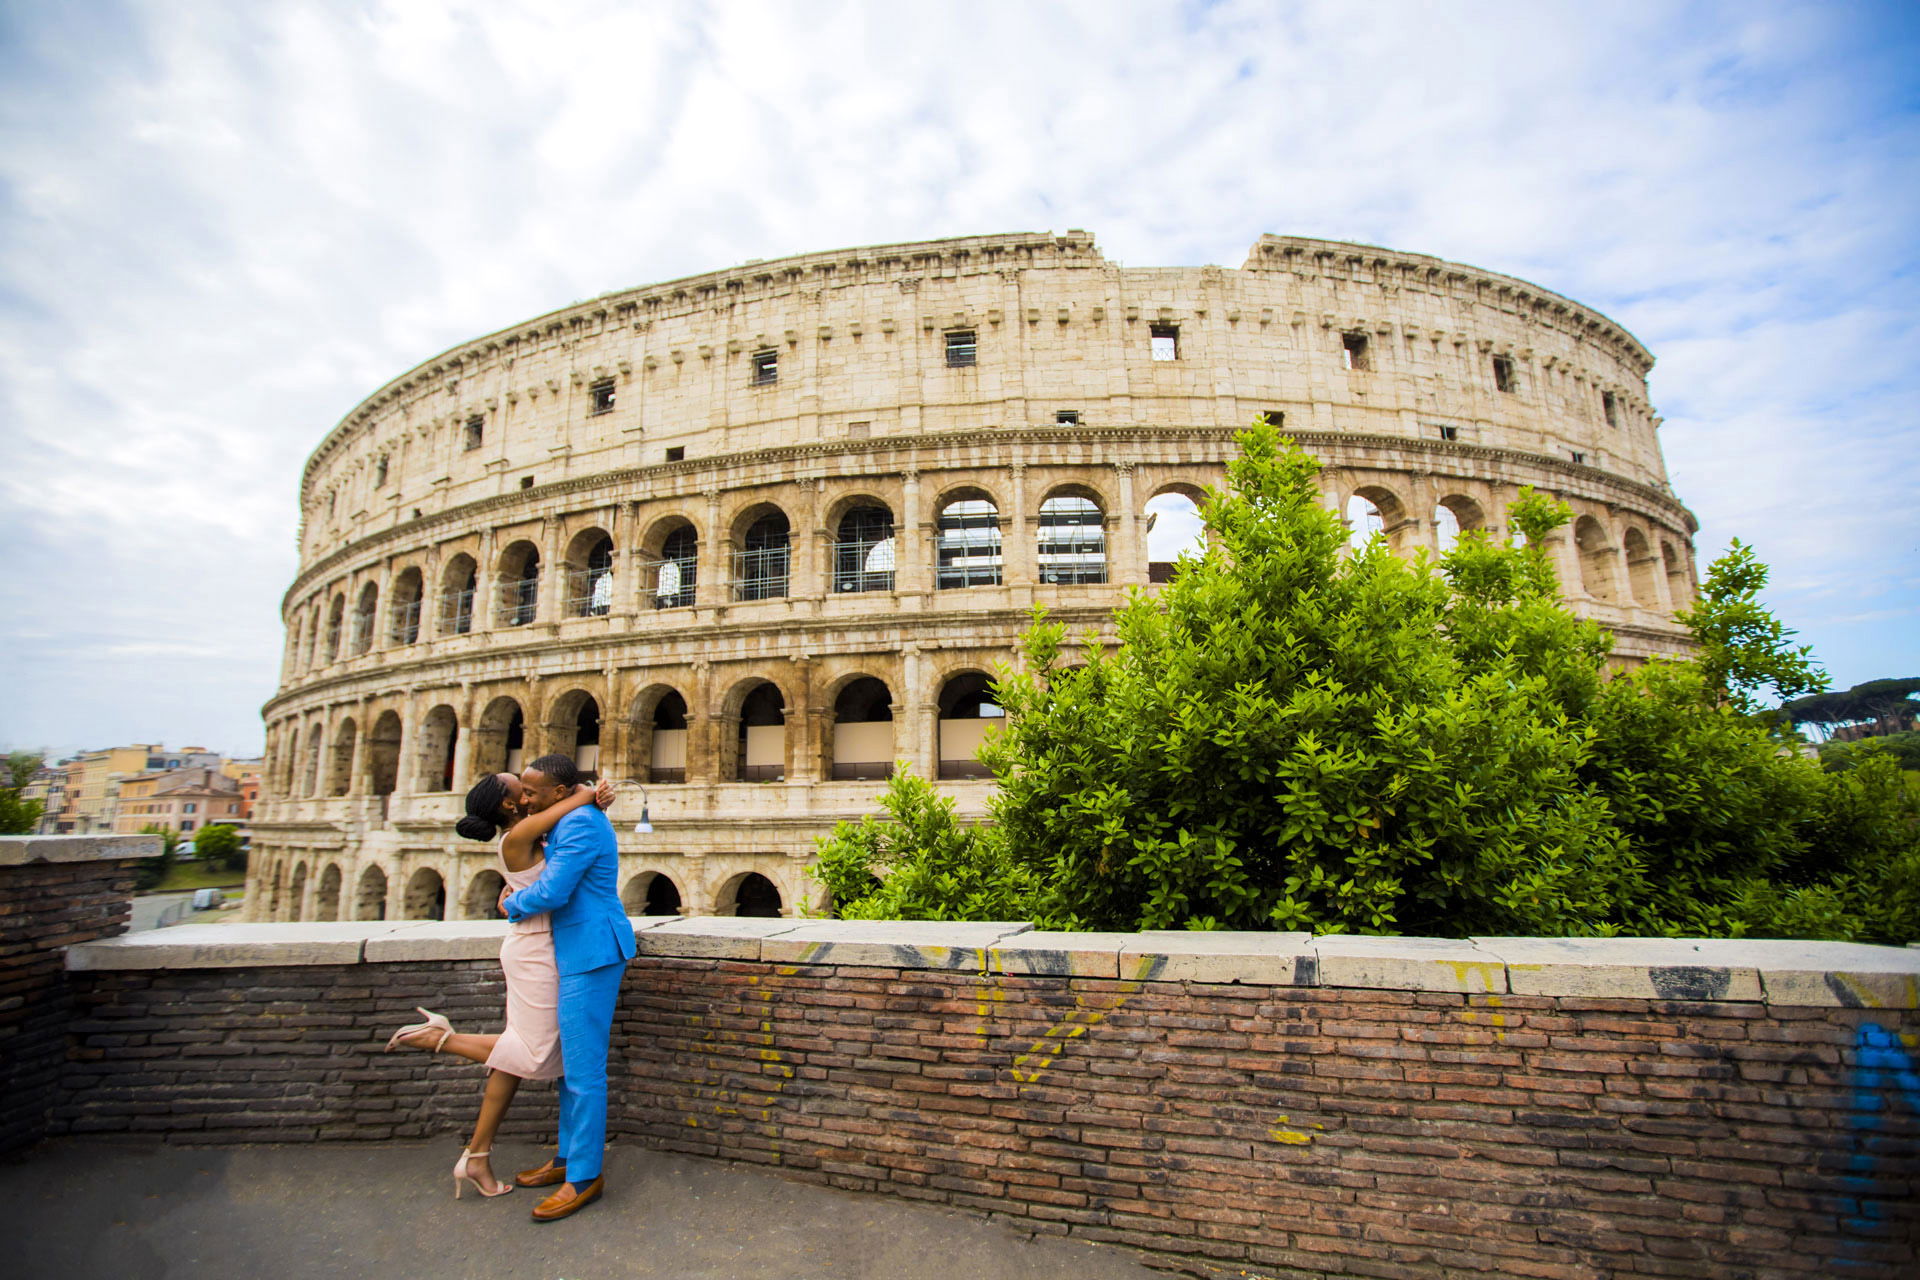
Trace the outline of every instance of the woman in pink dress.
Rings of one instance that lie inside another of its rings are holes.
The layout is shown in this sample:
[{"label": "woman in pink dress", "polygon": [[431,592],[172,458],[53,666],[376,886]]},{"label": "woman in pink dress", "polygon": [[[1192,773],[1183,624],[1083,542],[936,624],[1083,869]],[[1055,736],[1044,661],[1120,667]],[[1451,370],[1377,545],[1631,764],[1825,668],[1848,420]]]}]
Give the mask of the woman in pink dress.
[{"label": "woman in pink dress", "polygon": [[[476,1126],[453,1171],[456,1199],[468,1182],[484,1197],[504,1195],[513,1187],[494,1178],[488,1159],[496,1131],[522,1079],[550,1080],[562,1075],[558,1013],[558,977],[548,917],[542,914],[511,924],[500,953],[506,984],[506,1026],[499,1035],[458,1034],[442,1015],[419,1009],[425,1021],[400,1029],[388,1040],[388,1050],[401,1046],[448,1052],[490,1068]],[[466,796],[467,813],[455,828],[465,838],[487,841],[505,826],[499,847],[499,865],[508,892],[524,888],[540,877],[543,839],[566,813],[590,803],[612,804],[612,788],[603,781],[598,788],[577,787],[573,795],[538,812],[528,812],[520,779],[509,772],[484,777]]]}]

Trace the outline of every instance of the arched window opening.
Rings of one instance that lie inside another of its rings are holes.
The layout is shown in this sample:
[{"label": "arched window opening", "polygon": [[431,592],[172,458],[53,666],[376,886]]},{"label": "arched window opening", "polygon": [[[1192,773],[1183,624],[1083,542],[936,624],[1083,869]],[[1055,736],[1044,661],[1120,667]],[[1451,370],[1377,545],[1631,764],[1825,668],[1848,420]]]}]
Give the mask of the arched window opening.
[{"label": "arched window opening", "polygon": [[721,914],[768,918],[776,918],[782,915],[782,899],[777,887],[767,878],[757,873],[746,873],[731,885],[731,902],[722,908]]},{"label": "arched window opening", "polygon": [[470,633],[473,627],[475,593],[477,585],[477,566],[472,558],[464,554],[453,557],[444,575],[439,610],[441,635],[462,635]]},{"label": "arched window opening", "polygon": [[853,507],[840,521],[833,550],[835,592],[890,591],[894,589],[896,557],[893,517],[886,507],[874,505]]},{"label": "arched window opening", "polygon": [[935,539],[937,588],[944,589],[1000,584],[1002,580],[1002,556],[1001,535],[996,505],[983,494],[971,493],[946,502],[937,518]]},{"label": "arched window opening", "polygon": [[502,626],[520,626],[530,624],[536,619],[538,609],[540,558],[538,550],[529,542],[516,542],[510,546],[501,558],[501,566],[497,621]]},{"label": "arched window opening", "polygon": [[330,862],[320,877],[315,899],[313,918],[317,921],[336,921],[340,919],[341,891],[343,878],[339,865]]},{"label": "arched window opening", "polygon": [[1103,511],[1091,498],[1073,495],[1057,495],[1046,499],[1040,506],[1037,539],[1037,559],[1040,582],[1053,584],[1104,584],[1108,579]]},{"label": "arched window opening", "polygon": [[745,699],[741,710],[738,747],[740,781],[778,781],[785,777],[785,732],[784,699],[778,688],[769,682],[758,685]]},{"label": "arched window opening", "polygon": [[651,751],[648,779],[653,784],[683,783],[686,778],[687,744],[688,732],[686,702],[678,692],[670,690],[661,697],[654,708],[651,731]]},{"label": "arched window opening", "polygon": [[994,701],[991,678],[978,672],[962,674],[951,679],[943,686],[938,702],[938,776],[942,779],[982,778],[992,776],[991,770],[976,757],[990,730],[1004,722],[1004,710]]},{"label": "arched window opening", "polygon": [[870,677],[862,677],[849,683],[837,697],[834,707],[831,777],[835,780],[876,780],[890,777],[893,770],[895,743],[891,693],[883,681]]},{"label": "arched window opening", "polygon": [[339,660],[345,612],[344,595],[336,595],[330,608],[327,627],[326,655],[329,662]]},{"label": "arched window opening", "polygon": [[1658,604],[1656,579],[1662,568],[1652,552],[1645,534],[1637,528],[1629,528],[1623,536],[1623,548],[1628,567],[1628,583],[1633,603],[1645,608],[1656,608]]},{"label": "arched window opening", "polygon": [[331,763],[329,771],[327,793],[335,797],[346,796],[350,790],[353,771],[357,734],[357,726],[352,718],[343,721],[335,736]]},{"label": "arched window opening", "polygon": [[1452,550],[1457,544],[1462,533],[1479,530],[1485,527],[1484,513],[1478,504],[1466,497],[1455,495],[1442,498],[1435,508],[1432,515],[1436,549],[1443,554]]},{"label": "arched window opening", "polygon": [[401,720],[396,712],[388,709],[378,717],[369,737],[369,766],[372,791],[376,796],[388,797],[396,790],[401,752]]},{"label": "arched window opening", "polygon": [[286,799],[297,794],[298,778],[300,762],[300,732],[297,727],[290,731],[286,739],[281,769],[276,777],[280,795]]},{"label": "arched window opening", "polygon": [[357,656],[364,654],[370,650],[375,629],[377,612],[378,590],[376,584],[369,582],[364,585],[359,596],[353,620],[352,653]]},{"label": "arched window opening", "polygon": [[1661,545],[1664,570],[1667,578],[1670,603],[1673,610],[1691,608],[1693,604],[1693,587],[1684,559],[1671,543],[1663,541]]},{"label": "arched window opening", "polygon": [[664,873],[644,872],[629,878],[622,892],[623,907],[630,916],[664,916],[681,914],[682,895],[673,880]]},{"label": "arched window opening", "polygon": [[306,863],[303,861],[296,866],[289,891],[285,919],[292,921],[300,921],[304,919],[303,908],[309,872]]},{"label": "arched window opening", "polygon": [[463,899],[462,910],[464,918],[470,920],[495,920],[501,918],[498,908],[498,900],[505,885],[504,877],[496,870],[486,869],[473,875]]},{"label": "arched window opening", "polygon": [[492,699],[474,726],[475,746],[472,766],[476,774],[508,772],[519,773],[523,767],[524,741],[524,717],[519,703],[511,697],[503,696]]},{"label": "arched window opening", "polygon": [[416,870],[409,879],[406,887],[403,906],[403,918],[411,920],[445,920],[446,894],[443,878],[436,870],[423,867]]},{"label": "arched window opening", "polygon": [[1350,530],[1347,545],[1351,552],[1361,551],[1374,536],[1385,534],[1385,518],[1378,505],[1369,498],[1356,494],[1348,500],[1345,511],[1345,518]]},{"label": "arched window opening", "polygon": [[517,704],[505,729],[505,762],[503,771],[518,774],[525,769],[525,718]]},{"label": "arched window opening", "polygon": [[322,750],[321,730],[316,726],[309,731],[303,784],[300,789],[301,794],[307,796],[316,796],[320,793]]},{"label": "arched window opening", "polygon": [[383,870],[377,865],[366,867],[359,880],[356,893],[353,919],[358,920],[384,920],[386,916],[387,878]]},{"label": "arched window opening", "polygon": [[1607,538],[1604,528],[1594,517],[1582,515],[1575,523],[1574,536],[1579,562],[1582,589],[1594,600],[1608,604],[1618,604],[1619,596],[1616,569],[1617,555]]},{"label": "arched window opening", "polygon": [[395,581],[390,611],[389,639],[396,645],[412,645],[419,637],[423,579],[419,569],[410,567],[402,572]]},{"label": "arched window opening", "polygon": [[[601,732],[601,715],[597,700],[587,695],[580,703],[574,716],[570,735],[563,733],[555,748],[572,756],[584,781],[597,781],[599,776]],[[561,745],[567,736],[571,737],[570,751],[567,745]]]},{"label": "arched window opening", "polygon": [[649,565],[652,576],[651,597],[655,608],[691,607],[694,603],[697,583],[697,535],[691,525],[682,525],[669,532],[662,545],[660,559]]},{"label": "arched window opening", "polygon": [[783,513],[773,511],[759,517],[746,531],[742,548],[734,557],[735,598],[744,601],[783,597],[789,593],[790,555],[790,535],[788,521]]},{"label": "arched window opening", "polygon": [[418,748],[418,789],[423,792],[445,792],[453,789],[458,730],[457,716],[452,707],[441,705],[432,709],[420,724]]},{"label": "arched window opening", "polygon": [[1182,559],[1188,557],[1198,558],[1205,550],[1204,522],[1194,499],[1185,492],[1170,491],[1156,495],[1145,504],[1148,577],[1149,583],[1166,583],[1177,577]]},{"label": "arched window opening", "polygon": [[611,537],[596,532],[576,539],[576,552],[580,562],[569,556],[567,613],[570,617],[604,616],[610,612],[612,602],[614,545]]}]

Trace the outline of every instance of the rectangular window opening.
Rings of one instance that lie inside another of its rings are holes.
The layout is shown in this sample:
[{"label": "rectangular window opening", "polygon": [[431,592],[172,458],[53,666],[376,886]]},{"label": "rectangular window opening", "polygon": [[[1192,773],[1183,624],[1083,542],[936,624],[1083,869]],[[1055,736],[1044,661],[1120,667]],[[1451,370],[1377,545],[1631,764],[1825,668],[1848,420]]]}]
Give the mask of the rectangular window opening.
[{"label": "rectangular window opening", "polygon": [[1459,430],[1456,426],[1442,425],[1437,428],[1442,441],[1458,441]]},{"label": "rectangular window opening", "polygon": [[1586,456],[1584,452],[1580,451],[1570,451],[1572,460],[1577,464],[1584,464],[1586,461]]},{"label": "rectangular window opening", "polygon": [[1514,392],[1516,385],[1513,359],[1505,356],[1495,356],[1492,361],[1496,390],[1505,393]]},{"label": "rectangular window opening", "polygon": [[484,434],[484,418],[479,415],[474,415],[468,419],[465,425],[465,450],[470,451],[480,448],[483,442]]},{"label": "rectangular window opening", "polygon": [[534,476],[523,476],[520,480],[519,487],[524,490],[534,488],[535,480]]},{"label": "rectangular window opening", "polygon": [[1603,409],[1606,423],[1611,428],[1618,429],[1618,401],[1615,393],[1606,390],[1602,395]]},{"label": "rectangular window opening", "polygon": [[753,353],[751,360],[751,385],[765,385],[777,382],[778,376],[778,352],[774,350],[764,350]]},{"label": "rectangular window opening", "polygon": [[1367,371],[1371,369],[1370,342],[1367,334],[1356,332],[1346,332],[1341,335],[1344,368],[1350,371]]},{"label": "rectangular window opening", "polygon": [[1154,361],[1173,361],[1179,359],[1179,326],[1170,324],[1152,324],[1150,328],[1151,356]]},{"label": "rectangular window opening", "polygon": [[945,362],[948,367],[971,367],[977,365],[977,337],[975,329],[946,331],[945,336]]},{"label": "rectangular window opening", "polygon": [[616,395],[614,381],[610,378],[595,381],[589,388],[591,399],[591,415],[598,415],[611,412],[615,408]]},{"label": "rectangular window opening", "polygon": [[665,449],[665,461],[674,462],[685,460],[685,446],[672,446]]},{"label": "rectangular window opening", "polygon": [[1268,409],[1259,411],[1258,418],[1262,424],[1277,428],[1283,428],[1285,424],[1285,413],[1281,411]]},{"label": "rectangular window opening", "polygon": [[1055,423],[1061,425],[1079,425],[1081,421],[1081,413],[1076,410],[1060,410],[1055,413]]}]

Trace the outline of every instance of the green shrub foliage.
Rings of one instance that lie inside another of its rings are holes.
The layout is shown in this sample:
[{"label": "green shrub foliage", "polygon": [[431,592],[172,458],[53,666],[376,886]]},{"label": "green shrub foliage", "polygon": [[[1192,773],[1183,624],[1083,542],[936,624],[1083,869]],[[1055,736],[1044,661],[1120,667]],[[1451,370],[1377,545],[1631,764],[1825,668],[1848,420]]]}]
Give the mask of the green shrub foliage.
[{"label": "green shrub foliage", "polygon": [[1001,779],[989,827],[963,829],[925,781],[899,773],[884,800],[889,817],[844,825],[821,846],[820,873],[844,916],[1032,920],[1070,929],[1232,928],[1443,935],[1747,934],[1902,941],[1920,935],[1920,846],[1913,794],[1889,759],[1829,774],[1750,714],[1752,691],[1768,684],[1787,696],[1824,682],[1753,599],[1766,573],[1741,546],[1716,566],[1692,614],[1701,656],[1608,676],[1609,635],[1561,606],[1547,546],[1570,516],[1564,505],[1525,490],[1507,514],[1524,547],[1470,531],[1442,558],[1400,559],[1377,537],[1357,552],[1316,486],[1317,463],[1266,425],[1255,425],[1229,469],[1229,487],[1203,504],[1209,542],[1157,596],[1135,591],[1115,616],[1116,645],[1089,634],[1070,646],[1064,629],[1036,613],[1019,667],[999,670],[996,689],[1007,720],[981,752]]}]

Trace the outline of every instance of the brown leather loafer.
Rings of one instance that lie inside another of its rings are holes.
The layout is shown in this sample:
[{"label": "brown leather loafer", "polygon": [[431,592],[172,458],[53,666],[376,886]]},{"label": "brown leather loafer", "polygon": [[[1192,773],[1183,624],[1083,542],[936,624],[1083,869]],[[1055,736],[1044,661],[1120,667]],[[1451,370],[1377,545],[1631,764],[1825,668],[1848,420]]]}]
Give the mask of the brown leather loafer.
[{"label": "brown leather loafer", "polygon": [[514,1181],[516,1185],[525,1188],[535,1188],[562,1184],[567,1181],[565,1166],[551,1160],[536,1169],[521,1171],[516,1174]]},{"label": "brown leather loafer", "polygon": [[604,1187],[604,1175],[576,1189],[575,1194],[569,1198],[562,1200],[558,1192],[542,1200],[532,1211],[533,1219],[540,1222],[557,1221],[573,1214],[600,1197]]}]

